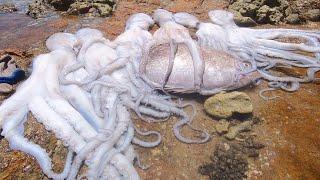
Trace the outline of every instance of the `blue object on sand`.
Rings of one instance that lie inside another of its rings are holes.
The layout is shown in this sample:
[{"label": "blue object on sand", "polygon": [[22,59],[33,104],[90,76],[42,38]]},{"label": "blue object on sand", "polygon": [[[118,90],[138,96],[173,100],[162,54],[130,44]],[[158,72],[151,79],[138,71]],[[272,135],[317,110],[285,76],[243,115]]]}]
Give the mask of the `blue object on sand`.
[{"label": "blue object on sand", "polygon": [[24,71],[20,69],[15,69],[17,70],[13,71],[11,75],[3,77],[0,77],[0,83],[6,83],[12,85],[17,83],[25,78],[25,73]]}]

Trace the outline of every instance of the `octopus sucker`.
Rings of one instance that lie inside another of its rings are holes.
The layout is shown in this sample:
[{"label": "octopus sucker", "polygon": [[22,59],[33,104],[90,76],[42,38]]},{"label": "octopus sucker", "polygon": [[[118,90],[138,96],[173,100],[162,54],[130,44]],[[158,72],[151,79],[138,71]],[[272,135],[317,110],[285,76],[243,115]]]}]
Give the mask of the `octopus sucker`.
[{"label": "octopus sucker", "polygon": [[[267,81],[269,88],[261,91],[259,95],[267,101],[276,97],[265,97],[264,92],[279,89],[291,92],[299,89],[301,83],[315,82],[316,74],[320,69],[319,57],[320,53],[319,41],[320,33],[312,30],[268,29],[257,29],[241,28],[235,25],[232,14],[221,10],[209,11],[210,23],[201,22],[194,16],[185,12],[175,14],[163,9],[157,9],[152,16],[142,13],[132,14],[126,22],[125,31],[112,41],[97,29],[85,28],[79,30],[75,33],[56,33],[49,37],[46,42],[48,53],[34,57],[31,76],[21,84],[13,95],[4,101],[0,107],[0,126],[3,130],[1,134],[8,140],[11,148],[23,151],[35,157],[44,173],[51,179],[80,179],[84,177],[91,179],[139,179],[139,175],[134,167],[135,159],[138,166],[143,168],[134,147],[154,148],[163,142],[161,133],[153,130],[138,130],[132,118],[137,117],[148,123],[159,123],[170,120],[173,115],[178,118],[172,128],[172,132],[178,140],[184,143],[197,144],[208,142],[212,137],[206,131],[193,126],[196,114],[195,106],[191,103],[183,103],[172,94],[197,93],[201,95],[210,95],[225,91],[230,91],[253,84],[263,79]],[[24,123],[29,112],[33,114],[36,120],[63,142],[69,150],[62,173],[53,172],[51,159],[46,151],[38,145],[25,138],[23,134]],[[276,67],[302,67],[307,73],[299,78],[291,75],[273,73]],[[305,38],[306,43],[291,43],[276,41],[285,37]],[[195,138],[187,137],[181,132],[182,128],[188,128],[201,136]],[[187,28],[195,28],[198,39],[193,39]],[[78,173],[83,164],[88,166],[88,171],[83,174]],[[160,28],[152,34],[148,31],[156,23]],[[189,115],[184,109],[190,105],[193,113]],[[152,141],[142,140],[146,136],[152,136]],[[132,117],[131,111],[137,115]]]}]

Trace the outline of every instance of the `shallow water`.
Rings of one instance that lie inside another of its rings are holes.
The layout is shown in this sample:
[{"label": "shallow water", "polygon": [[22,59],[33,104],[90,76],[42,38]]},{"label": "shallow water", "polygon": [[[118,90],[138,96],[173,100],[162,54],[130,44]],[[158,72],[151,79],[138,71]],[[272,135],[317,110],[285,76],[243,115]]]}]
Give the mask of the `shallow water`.
[{"label": "shallow water", "polygon": [[28,5],[31,1],[32,3],[32,0],[0,0],[0,4],[14,4],[18,10],[17,13],[25,14],[27,11]]},{"label": "shallow water", "polygon": [[[249,87],[241,90],[248,94],[252,100],[254,108],[254,115],[260,118],[262,122],[255,126],[250,133],[260,142],[267,146],[260,151],[260,156],[255,160],[250,160],[250,179],[320,179],[320,87],[320,83],[303,84],[297,92],[290,93],[279,91],[272,92],[282,97],[271,101],[265,101],[258,96],[258,92],[266,86],[265,82],[256,87]],[[193,12],[202,19],[207,19],[206,12],[210,9],[224,7],[226,3],[222,1],[209,1],[200,7],[198,1],[186,1],[178,0],[173,3],[164,1],[152,1],[148,3],[120,2],[117,10],[111,18],[81,18],[69,16],[57,16],[53,18],[38,20],[25,16],[22,12],[10,14],[0,14],[0,50],[23,51],[31,55],[27,57],[16,57],[20,66],[26,69],[36,55],[47,52],[44,46],[45,39],[53,33],[62,31],[73,32],[82,27],[99,28],[108,38],[113,39],[123,31],[125,22],[129,15],[135,12],[145,12],[150,14],[153,10],[161,6],[173,11],[186,11]],[[147,170],[142,170],[137,168],[142,179],[207,179],[207,176],[203,176],[198,173],[198,167],[204,163],[209,162],[209,157],[219,142],[224,141],[222,137],[215,135],[209,143],[198,145],[189,145],[179,142],[174,136],[171,129],[176,117],[165,123],[153,124],[147,124],[138,120],[134,121],[142,129],[148,129],[157,130],[162,133],[164,139],[160,146],[151,149],[137,148],[140,157],[144,164],[153,165]],[[46,179],[33,157],[17,151],[11,151],[5,139],[0,139],[0,179]],[[33,117],[29,116],[25,130],[26,137],[39,144],[49,152],[54,162],[54,171],[63,169],[63,161],[66,151],[61,142],[50,133],[45,130],[43,126],[35,121]],[[209,133],[215,134],[214,126],[218,121],[204,113],[203,107],[204,97],[186,97],[185,100],[196,104],[197,114],[194,125],[199,128],[206,129]],[[320,23],[309,23],[301,26],[285,26],[289,28],[320,29]],[[26,8],[25,1],[15,1],[21,9]],[[275,26],[267,25],[262,27],[270,28]],[[1,96],[1,100],[6,98],[9,96]],[[186,136],[192,133],[186,130]],[[1,4],[5,0],[0,0]]]}]

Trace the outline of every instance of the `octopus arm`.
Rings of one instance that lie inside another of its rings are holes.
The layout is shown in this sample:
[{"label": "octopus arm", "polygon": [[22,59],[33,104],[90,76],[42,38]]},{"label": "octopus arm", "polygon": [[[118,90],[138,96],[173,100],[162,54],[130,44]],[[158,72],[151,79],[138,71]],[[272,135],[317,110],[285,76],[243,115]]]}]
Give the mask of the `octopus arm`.
[{"label": "octopus arm", "polygon": [[38,121],[44,125],[46,129],[52,131],[56,136],[58,138],[62,140],[75,152],[79,152],[85,145],[86,144],[84,138],[79,135],[73,128],[73,127],[68,124],[65,123],[65,119],[59,116],[56,112],[52,110],[43,98],[39,97],[34,97],[29,104],[29,108],[32,113]]},{"label": "octopus arm", "polygon": [[[72,111],[76,114],[75,110],[77,110],[87,122],[87,123],[80,121],[85,124],[89,123],[90,125],[88,126],[91,131],[91,127],[92,127],[97,131],[103,124],[103,120],[99,117],[97,115],[94,110],[93,104],[91,103],[90,99],[86,93],[83,89],[76,85],[69,85],[65,86],[61,86],[60,90],[63,95],[68,102],[64,102],[67,107],[69,103],[76,109]],[[68,108],[71,109],[71,108],[72,107]]]}]

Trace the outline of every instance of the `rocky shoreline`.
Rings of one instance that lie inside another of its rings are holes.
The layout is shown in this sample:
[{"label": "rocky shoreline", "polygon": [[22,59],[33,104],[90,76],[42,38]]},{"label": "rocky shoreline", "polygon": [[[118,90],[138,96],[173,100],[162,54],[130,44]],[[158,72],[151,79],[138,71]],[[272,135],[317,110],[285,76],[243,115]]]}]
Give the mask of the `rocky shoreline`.
[{"label": "rocky shoreline", "polygon": [[295,24],[299,24],[303,23],[307,21],[320,21],[320,1],[314,0],[305,1],[301,0],[274,0],[231,0],[227,9],[235,14],[235,19],[238,25],[249,26],[254,26],[258,24],[277,24],[284,23]]},{"label": "rocky shoreline", "polygon": [[33,1],[29,6],[27,14],[32,17],[34,18],[38,18],[45,17],[48,13],[50,11],[59,11],[63,14],[76,15],[90,16],[97,17],[106,17],[112,14],[112,12],[114,9],[116,4],[114,0],[33,0]]}]

